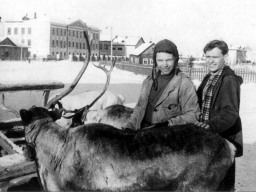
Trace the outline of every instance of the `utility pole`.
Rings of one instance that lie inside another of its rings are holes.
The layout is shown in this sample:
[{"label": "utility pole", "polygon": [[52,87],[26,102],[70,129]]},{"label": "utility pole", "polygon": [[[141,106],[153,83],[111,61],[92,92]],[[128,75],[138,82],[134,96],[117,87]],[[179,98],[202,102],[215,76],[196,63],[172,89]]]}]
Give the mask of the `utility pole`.
[{"label": "utility pole", "polygon": [[112,26],[110,26],[111,38],[111,62],[112,64],[113,51],[113,46],[112,33]]},{"label": "utility pole", "polygon": [[21,37],[21,52],[20,59],[22,62],[23,56],[23,34]]}]

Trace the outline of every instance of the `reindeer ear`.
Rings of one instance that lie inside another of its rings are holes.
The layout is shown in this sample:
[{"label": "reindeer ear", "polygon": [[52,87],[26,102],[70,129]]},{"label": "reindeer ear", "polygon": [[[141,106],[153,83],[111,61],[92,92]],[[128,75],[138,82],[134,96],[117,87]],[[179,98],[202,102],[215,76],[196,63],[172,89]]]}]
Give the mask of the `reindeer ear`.
[{"label": "reindeer ear", "polygon": [[20,111],[20,115],[23,122],[23,123],[27,124],[28,122],[29,124],[32,119],[32,115],[31,111],[29,111],[25,109],[21,109]]}]

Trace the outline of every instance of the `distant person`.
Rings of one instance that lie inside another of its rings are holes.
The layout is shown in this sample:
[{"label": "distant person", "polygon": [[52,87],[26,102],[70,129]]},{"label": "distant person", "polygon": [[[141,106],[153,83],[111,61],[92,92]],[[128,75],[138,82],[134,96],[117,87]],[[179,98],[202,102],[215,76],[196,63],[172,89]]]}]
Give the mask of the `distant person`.
[{"label": "distant person", "polygon": [[152,75],[147,77],[144,81],[142,87],[138,102],[135,107],[129,123],[130,128],[136,129],[136,130],[155,126],[157,124],[168,125],[170,126],[184,124],[197,122],[200,112],[195,87],[193,83],[178,67],[179,55],[178,50],[175,44],[169,40],[165,39],[156,44],[153,54],[153,64]]},{"label": "distant person", "polygon": [[[199,87],[197,91],[198,96],[199,100],[199,104],[201,109],[200,122],[196,124],[215,133],[216,133],[228,140],[235,145],[237,149],[236,154],[236,158],[243,155],[242,129],[241,120],[239,115],[240,99],[240,87],[243,81],[241,77],[236,75],[232,69],[224,63],[226,58],[229,50],[227,44],[223,41],[217,40],[213,40],[207,44],[204,48],[204,52],[206,57],[206,63],[208,66],[210,71],[205,77]],[[218,190],[223,191],[234,191],[235,183],[235,160],[233,164],[226,176],[220,185]]]}]

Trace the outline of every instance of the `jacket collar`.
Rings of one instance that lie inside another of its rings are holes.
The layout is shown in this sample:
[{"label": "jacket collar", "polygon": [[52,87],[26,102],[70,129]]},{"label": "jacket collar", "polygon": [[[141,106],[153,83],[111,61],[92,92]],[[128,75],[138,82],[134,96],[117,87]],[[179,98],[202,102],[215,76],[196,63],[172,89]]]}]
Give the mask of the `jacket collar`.
[{"label": "jacket collar", "polygon": [[176,74],[168,84],[165,89],[162,95],[159,99],[157,103],[156,102],[156,107],[160,105],[169,95],[169,93],[173,91],[178,84],[179,80],[180,82],[182,72],[181,74],[181,72],[177,74]]}]

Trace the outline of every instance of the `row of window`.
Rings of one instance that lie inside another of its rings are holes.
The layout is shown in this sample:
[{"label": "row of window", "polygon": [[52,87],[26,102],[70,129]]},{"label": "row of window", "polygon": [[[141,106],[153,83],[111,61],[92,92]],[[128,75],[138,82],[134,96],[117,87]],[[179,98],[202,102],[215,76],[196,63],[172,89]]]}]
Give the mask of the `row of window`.
[{"label": "row of window", "polygon": [[23,34],[21,35],[27,34],[31,34],[31,28],[26,28],[22,27],[24,28],[20,28],[14,27],[16,28],[8,28],[7,30],[7,34],[10,35],[15,34],[13,35]]},{"label": "row of window", "polygon": [[67,30],[68,32],[68,36],[72,37],[83,38],[84,38],[84,32],[82,31],[77,31],[65,29],[57,28],[52,28],[52,35],[61,36],[67,36]]},{"label": "row of window", "polygon": [[[85,37],[84,32],[85,31],[79,31],[71,30],[67,28],[68,29],[56,28],[52,28],[52,35],[61,36],[67,36],[67,30],[68,32],[68,36],[70,37],[83,38]],[[96,40],[100,39],[99,38],[99,34],[95,33],[91,34],[93,35],[93,39]]]},{"label": "row of window", "polygon": [[[108,44],[104,44],[104,50],[106,50],[108,50],[110,46]],[[116,50],[120,50],[121,52],[122,48],[123,47],[116,47],[118,48],[114,47],[111,49]],[[99,45],[99,50],[103,50],[102,48],[103,48],[102,44]]]},{"label": "row of window", "polygon": [[[68,41],[68,47],[72,48],[81,49],[86,49],[85,44],[86,43],[78,42],[74,42]],[[66,46],[67,42],[66,41],[52,40],[52,47],[57,47],[66,48],[67,44]],[[92,50],[96,50],[98,49],[98,45],[96,44],[92,44]]]},{"label": "row of window", "polygon": [[[61,58],[64,57],[65,59],[66,55],[66,52],[54,52],[53,50],[52,55],[52,56],[56,56]],[[69,55],[73,54],[71,55],[75,56],[80,55],[78,56],[82,57],[80,56],[85,57],[86,54],[84,53],[78,53],[80,54],[76,53],[73,53],[69,52]],[[98,56],[96,53],[95,56]]]},{"label": "row of window", "polygon": [[146,65],[153,65],[153,59],[149,58],[143,58],[143,64]]}]

